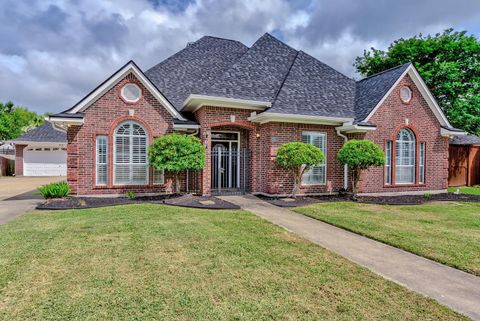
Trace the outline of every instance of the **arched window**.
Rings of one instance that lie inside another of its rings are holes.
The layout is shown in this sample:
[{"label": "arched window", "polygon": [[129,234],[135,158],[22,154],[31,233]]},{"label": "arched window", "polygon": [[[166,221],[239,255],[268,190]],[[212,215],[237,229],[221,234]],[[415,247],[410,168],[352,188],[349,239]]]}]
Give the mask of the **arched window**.
[{"label": "arched window", "polygon": [[147,161],[148,136],[144,128],[136,122],[128,121],[118,126],[114,133],[114,184],[121,185],[143,185],[148,183],[148,159]]},{"label": "arched window", "polygon": [[396,139],[395,152],[395,180],[396,184],[415,184],[415,160],[416,156],[415,154],[416,146],[415,135],[410,129],[404,128],[398,134]]}]

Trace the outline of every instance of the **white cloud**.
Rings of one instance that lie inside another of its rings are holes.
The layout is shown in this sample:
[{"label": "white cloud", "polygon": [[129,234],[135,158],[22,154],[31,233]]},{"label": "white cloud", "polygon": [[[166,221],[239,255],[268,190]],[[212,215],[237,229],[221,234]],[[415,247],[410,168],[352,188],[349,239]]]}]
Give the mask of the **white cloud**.
[{"label": "white cloud", "polygon": [[462,0],[443,1],[441,6],[432,6],[433,0],[427,0],[418,6],[414,0],[403,1],[401,5],[380,4],[375,0],[302,1],[272,0],[259,1],[255,0],[185,0],[189,3],[178,7],[184,11],[166,6],[155,6],[147,0],[84,0],[80,1],[50,0],[27,1],[3,0],[0,4],[0,90],[0,101],[10,100],[41,112],[49,111],[58,112],[71,106],[128,60],[133,58],[144,70],[181,49],[190,41],[194,41],[204,35],[211,35],[235,39],[250,45],[265,32],[272,32],[293,47],[303,50],[349,75],[354,76],[353,58],[372,46],[383,48],[399,36],[409,36],[419,32],[428,33],[440,32],[446,26],[474,25],[479,31],[479,3]]}]

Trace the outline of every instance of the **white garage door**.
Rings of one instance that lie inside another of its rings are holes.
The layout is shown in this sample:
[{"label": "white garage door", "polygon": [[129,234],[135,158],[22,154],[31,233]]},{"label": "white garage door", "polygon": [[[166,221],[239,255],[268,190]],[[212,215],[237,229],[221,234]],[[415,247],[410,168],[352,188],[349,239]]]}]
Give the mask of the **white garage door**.
[{"label": "white garage door", "polygon": [[67,167],[66,166],[66,150],[61,148],[27,148],[24,152],[24,176],[66,176]]}]

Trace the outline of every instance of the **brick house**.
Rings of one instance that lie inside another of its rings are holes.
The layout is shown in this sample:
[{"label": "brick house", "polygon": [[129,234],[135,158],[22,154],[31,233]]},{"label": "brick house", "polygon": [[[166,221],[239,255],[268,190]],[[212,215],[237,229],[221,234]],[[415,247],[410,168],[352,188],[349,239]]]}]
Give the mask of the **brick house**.
[{"label": "brick house", "polygon": [[50,117],[51,121],[67,130],[67,178],[75,194],[119,194],[129,190],[144,193],[158,193],[170,190],[172,178],[169,174],[154,170],[148,164],[147,152],[149,143],[156,137],[175,131],[198,136],[206,147],[207,164],[200,173],[183,173],[182,190],[195,190],[203,194],[247,191],[255,194],[286,195],[292,191],[292,180],[287,171],[275,165],[277,147],[287,142],[302,141],[316,145],[325,152],[326,160],[303,175],[301,194],[319,194],[338,191],[349,187],[348,170],[336,160],[336,154],[347,139],[371,139],[386,152],[386,166],[365,171],[361,177],[360,192],[382,194],[439,192],[446,190],[448,175],[448,138],[464,132],[451,126],[413,65],[406,64],[359,81],[353,80],[305,53],[292,48],[266,33],[249,48],[237,41],[206,36],[144,72],[131,60],[70,109]]}]

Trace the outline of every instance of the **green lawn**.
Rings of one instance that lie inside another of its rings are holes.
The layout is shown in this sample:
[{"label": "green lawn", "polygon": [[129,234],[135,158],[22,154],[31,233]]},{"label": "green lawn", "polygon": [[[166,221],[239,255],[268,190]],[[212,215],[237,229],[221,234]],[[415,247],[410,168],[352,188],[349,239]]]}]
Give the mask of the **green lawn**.
[{"label": "green lawn", "polygon": [[417,254],[480,276],[480,203],[430,203],[422,205],[406,206],[394,206],[363,204],[348,202],[341,202],[337,203],[319,203],[304,207],[295,209],[296,211],[332,224],[372,238]]},{"label": "green lawn", "polygon": [[455,192],[458,188],[460,191],[460,193],[467,194],[480,195],[480,186],[476,185],[478,186],[464,187],[449,187],[448,190],[450,192]]},{"label": "green lawn", "polygon": [[216,211],[185,209],[150,204],[121,206],[87,210],[30,213],[0,227],[0,319],[9,320],[293,320],[467,320],[433,301],[409,291],[311,243],[297,237],[248,213],[240,211]]}]

